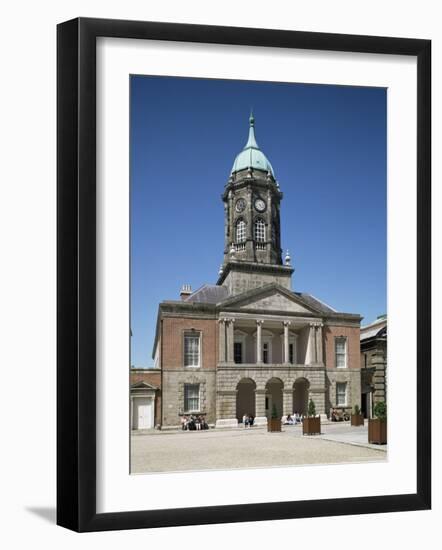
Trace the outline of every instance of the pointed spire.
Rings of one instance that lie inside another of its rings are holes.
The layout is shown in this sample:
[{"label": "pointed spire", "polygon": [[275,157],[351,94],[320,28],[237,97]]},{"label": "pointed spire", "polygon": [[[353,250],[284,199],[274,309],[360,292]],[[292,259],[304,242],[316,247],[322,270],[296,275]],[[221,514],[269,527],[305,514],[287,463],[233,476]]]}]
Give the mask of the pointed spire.
[{"label": "pointed spire", "polygon": [[256,141],[254,129],[255,121],[255,119],[253,115],[253,111],[251,109],[251,113],[249,119],[249,133],[248,140],[244,148],[245,149],[250,148],[254,148],[259,149],[258,145]]}]

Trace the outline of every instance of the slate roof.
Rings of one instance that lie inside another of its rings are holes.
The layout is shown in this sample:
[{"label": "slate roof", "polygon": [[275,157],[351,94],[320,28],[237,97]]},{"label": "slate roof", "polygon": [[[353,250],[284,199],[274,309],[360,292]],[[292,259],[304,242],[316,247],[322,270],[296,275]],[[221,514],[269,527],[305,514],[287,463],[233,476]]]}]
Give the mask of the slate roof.
[{"label": "slate roof", "polygon": [[365,326],[366,327],[361,327],[360,340],[364,341],[374,337],[380,338],[382,337],[386,337],[387,333],[387,322],[386,318],[382,318],[377,320],[370,324]]},{"label": "slate roof", "polygon": [[227,287],[219,285],[213,285],[205,284],[194,292],[183,301],[188,302],[195,302],[210,303],[215,304],[223,300],[228,297],[228,291]]},{"label": "slate roof", "polygon": [[337,313],[337,311],[318,299],[308,293],[294,292],[293,293],[301,298],[306,304],[319,311],[323,313]]},{"label": "slate roof", "polygon": [[[205,284],[186,298],[183,302],[191,302],[217,304],[230,297],[228,291],[227,287],[220,285],[215,285]],[[289,292],[298,297],[308,306],[310,306],[315,310],[324,314],[337,313],[334,309],[329,306],[308,293],[305,293],[289,291]],[[241,294],[234,297],[240,298]]]}]

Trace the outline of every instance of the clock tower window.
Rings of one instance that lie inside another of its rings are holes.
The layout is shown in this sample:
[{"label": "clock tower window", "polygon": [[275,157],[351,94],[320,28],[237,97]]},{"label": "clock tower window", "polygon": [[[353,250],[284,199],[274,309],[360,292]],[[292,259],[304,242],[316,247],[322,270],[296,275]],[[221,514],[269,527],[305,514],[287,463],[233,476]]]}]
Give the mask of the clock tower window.
[{"label": "clock tower window", "polygon": [[255,220],[254,229],[254,238],[256,242],[265,242],[266,238],[265,232],[266,233],[264,220],[260,219]]},{"label": "clock tower window", "polygon": [[239,220],[236,224],[236,242],[238,243],[242,243],[246,241],[246,224],[244,220]]}]

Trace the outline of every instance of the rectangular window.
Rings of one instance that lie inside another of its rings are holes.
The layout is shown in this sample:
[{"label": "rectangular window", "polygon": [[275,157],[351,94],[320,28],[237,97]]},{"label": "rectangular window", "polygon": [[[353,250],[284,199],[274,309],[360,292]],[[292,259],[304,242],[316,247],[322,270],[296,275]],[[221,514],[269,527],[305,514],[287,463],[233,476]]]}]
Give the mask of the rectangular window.
[{"label": "rectangular window", "polygon": [[347,384],[345,383],[336,383],[336,402],[337,406],[345,406],[347,401],[346,396],[346,388]]},{"label": "rectangular window", "polygon": [[199,397],[199,384],[184,384],[184,412],[198,412],[200,407],[199,402],[200,398]]},{"label": "rectangular window", "polygon": [[347,365],[347,359],[346,355],[347,345],[347,339],[344,337],[335,338],[335,350],[336,368],[345,368]]},{"label": "rectangular window", "polygon": [[198,367],[200,364],[200,334],[196,333],[189,333],[184,335],[184,366],[188,367],[189,366]]},{"label": "rectangular window", "polygon": [[240,364],[243,362],[242,359],[242,342],[234,342],[234,362],[238,364]]},{"label": "rectangular window", "polygon": [[263,342],[262,355],[262,359],[263,363],[268,364],[269,362],[269,344],[270,343],[266,342],[264,344]]}]

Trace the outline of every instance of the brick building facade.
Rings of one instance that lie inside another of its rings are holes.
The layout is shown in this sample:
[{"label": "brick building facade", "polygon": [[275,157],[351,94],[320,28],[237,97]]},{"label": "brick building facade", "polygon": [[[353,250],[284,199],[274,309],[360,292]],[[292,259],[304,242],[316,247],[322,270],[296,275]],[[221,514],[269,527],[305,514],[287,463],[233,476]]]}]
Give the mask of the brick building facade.
[{"label": "brick building facade", "polygon": [[253,117],[251,115],[248,142],[235,160],[230,177],[222,195],[225,217],[225,232],[224,258],[216,285],[205,285],[194,292],[186,284],[182,290],[180,300],[160,302],[153,355],[161,376],[161,426],[165,428],[179,425],[180,415],[190,413],[203,414],[210,425],[236,427],[245,413],[253,414],[256,424],[266,424],[275,407],[279,416],[306,412],[309,399],[313,399],[318,413],[328,416],[331,408],[350,409],[361,402],[360,343],[360,315],[338,312],[310,294],[291,290],[293,269],[288,251],[282,262],[280,226],[280,202],[283,196],[270,163],[256,143]]}]

